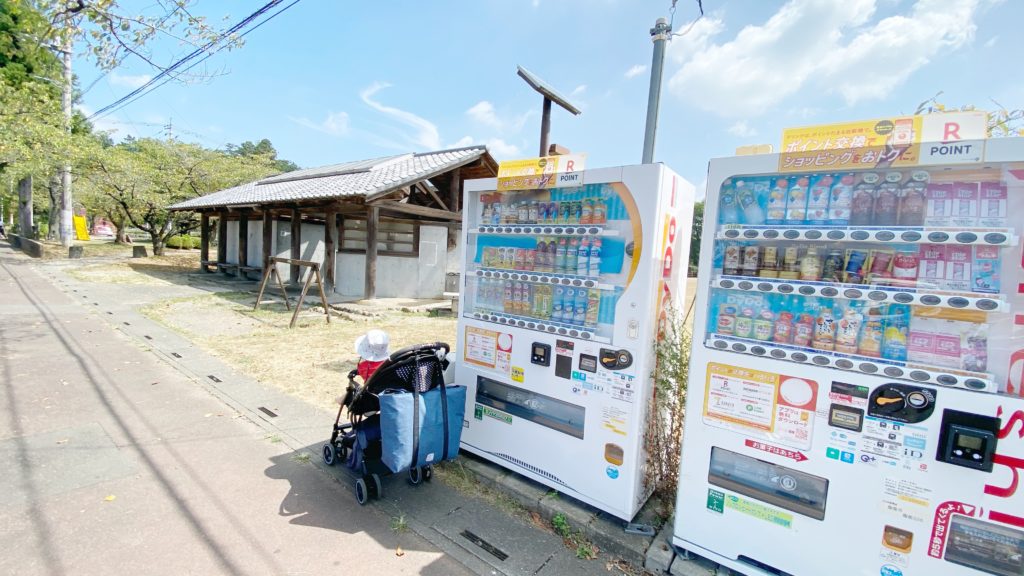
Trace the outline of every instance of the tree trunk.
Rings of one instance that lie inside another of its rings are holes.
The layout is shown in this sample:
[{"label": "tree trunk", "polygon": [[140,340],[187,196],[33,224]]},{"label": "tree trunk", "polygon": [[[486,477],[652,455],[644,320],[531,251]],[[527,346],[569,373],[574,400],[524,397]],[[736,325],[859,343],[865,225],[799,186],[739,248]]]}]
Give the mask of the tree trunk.
[{"label": "tree trunk", "polygon": [[49,204],[48,230],[46,236],[47,240],[55,240],[59,238],[60,220],[59,210],[61,193],[59,177],[55,174],[50,177],[48,186]]},{"label": "tree trunk", "polygon": [[28,238],[34,238],[33,203],[32,195],[33,189],[33,180],[31,174],[20,180],[18,186],[19,199],[18,208],[18,231],[19,235]]},{"label": "tree trunk", "polygon": [[[62,107],[64,118],[66,135],[70,136],[72,131],[73,78],[72,63],[74,45],[73,44],[73,21],[70,15],[66,16],[62,47],[63,82],[62,91]],[[72,180],[71,173],[70,158],[67,158],[61,169],[61,207],[59,223],[60,235],[63,246],[68,247],[72,246],[74,237],[73,219]]]}]

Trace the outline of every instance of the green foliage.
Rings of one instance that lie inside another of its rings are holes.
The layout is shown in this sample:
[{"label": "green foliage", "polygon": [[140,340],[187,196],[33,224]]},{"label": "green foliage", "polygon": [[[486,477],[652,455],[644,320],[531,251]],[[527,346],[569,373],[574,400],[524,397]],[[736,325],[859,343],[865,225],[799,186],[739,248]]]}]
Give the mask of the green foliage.
[{"label": "green foliage", "polygon": [[179,249],[195,249],[200,247],[201,239],[187,235],[177,235],[171,237],[167,240],[166,245],[168,248]]},{"label": "green foliage", "polygon": [[552,527],[556,534],[562,538],[566,546],[573,550],[578,559],[591,560],[596,558],[598,553],[597,547],[591,542],[586,537],[582,531],[573,531],[564,514],[558,513],[553,516],[551,523]]},{"label": "green foliage", "polygon": [[682,444],[683,427],[685,418],[685,400],[688,381],[692,336],[684,316],[670,312],[671,319],[661,338],[655,343],[656,365],[654,374],[655,400],[652,411],[648,416],[648,427],[646,432],[647,460],[645,484],[654,488],[654,492],[662,496],[662,501],[672,502],[676,492]]},{"label": "green foliage", "polygon": [[694,207],[691,234],[688,275],[692,277],[697,275],[697,269],[699,262],[705,201],[700,201],[695,203]]},{"label": "green foliage", "polygon": [[221,151],[207,149],[195,144],[151,139],[130,139],[118,145],[106,148],[94,147],[84,169],[80,189],[87,204],[113,203],[121,210],[131,225],[149,234],[155,255],[160,255],[170,237],[191,231],[198,226],[198,219],[191,212],[172,212],[167,209],[173,204],[260,178],[276,172],[270,160],[264,156],[233,156]]},{"label": "green foliage", "polygon": [[273,163],[276,169],[280,172],[287,172],[298,170],[299,166],[293,162],[277,158],[277,151],[269,140],[265,138],[256,143],[246,141],[239,145],[231,144],[227,144],[225,150],[229,155],[245,157],[263,156]]},{"label": "green foliage", "polygon": [[571,534],[571,529],[564,514],[558,512],[552,519],[552,527],[558,535],[564,538],[568,538]]},{"label": "green foliage", "polygon": [[1024,136],[1024,109],[1009,109],[994,99],[990,99],[993,105],[986,110],[980,109],[973,105],[949,106],[938,100],[944,92],[940,91],[931,98],[920,103],[915,111],[915,115],[926,114],[974,111],[987,111],[988,115],[987,136],[991,138],[1016,137]]}]

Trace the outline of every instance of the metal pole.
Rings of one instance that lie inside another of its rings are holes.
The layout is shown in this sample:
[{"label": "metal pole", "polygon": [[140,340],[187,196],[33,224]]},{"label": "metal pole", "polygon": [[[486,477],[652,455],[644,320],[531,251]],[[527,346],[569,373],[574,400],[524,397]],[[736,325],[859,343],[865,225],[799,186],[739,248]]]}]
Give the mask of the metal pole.
[{"label": "metal pole", "polygon": [[642,164],[648,164],[653,162],[654,151],[659,110],[664,58],[666,44],[671,32],[671,27],[665,18],[658,18],[655,27],[650,30],[654,48],[651,69],[650,87],[643,150]]},{"label": "metal pole", "polygon": [[[65,131],[69,140],[71,134],[73,78],[72,67],[73,33],[71,17],[68,15],[65,25],[62,49],[64,76],[62,90],[62,102],[65,124]],[[70,160],[70,153],[68,149],[66,158],[61,170],[61,176],[62,198],[60,216],[60,238],[63,246],[68,247],[72,246],[74,237],[73,233],[72,216],[73,203],[72,198],[72,184]]]},{"label": "metal pole", "polygon": [[548,142],[550,127],[550,119],[552,106],[552,102],[548,97],[544,97],[543,106],[540,141],[540,147],[539,156],[542,157],[547,156]]}]

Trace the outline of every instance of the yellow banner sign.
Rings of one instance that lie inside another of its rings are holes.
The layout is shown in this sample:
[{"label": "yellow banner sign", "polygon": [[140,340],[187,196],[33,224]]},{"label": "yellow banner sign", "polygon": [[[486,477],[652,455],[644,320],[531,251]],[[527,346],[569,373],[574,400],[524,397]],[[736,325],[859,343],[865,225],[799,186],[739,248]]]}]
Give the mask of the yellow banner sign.
[{"label": "yellow banner sign", "polygon": [[90,238],[88,231],[86,219],[84,216],[79,216],[75,215],[73,218],[73,223],[75,231],[75,240],[88,241]]},{"label": "yellow banner sign", "polygon": [[508,161],[499,164],[497,190],[501,191],[552,188],[562,186],[576,186],[582,184],[582,171],[585,165],[585,155],[560,155]]},{"label": "yellow banner sign", "polygon": [[[779,170],[783,172],[794,172],[839,169],[901,167],[925,164],[975,162],[980,160],[983,151],[987,125],[987,114],[983,112],[964,112],[921,116],[908,116],[786,129],[783,134]],[[922,142],[930,143],[922,152]]]}]

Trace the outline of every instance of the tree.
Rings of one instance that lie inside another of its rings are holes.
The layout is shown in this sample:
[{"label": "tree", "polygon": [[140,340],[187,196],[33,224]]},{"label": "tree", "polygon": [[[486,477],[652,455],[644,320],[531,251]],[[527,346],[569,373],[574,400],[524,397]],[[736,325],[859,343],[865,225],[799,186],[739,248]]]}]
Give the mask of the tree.
[{"label": "tree", "polygon": [[190,212],[172,212],[167,209],[170,205],[211,192],[231,187],[241,183],[259,179],[276,172],[272,162],[263,155],[245,156],[233,156],[226,153],[172,140],[138,139],[98,151],[86,176],[96,202],[110,202],[117,206],[131,225],[149,234],[155,255],[162,255],[167,241],[172,235],[189,233],[199,225],[196,219]]},{"label": "tree", "polygon": [[689,276],[696,276],[699,262],[701,240],[704,210],[705,201],[697,201],[694,206],[690,246],[689,263]]},{"label": "tree", "polygon": [[[133,56],[171,78],[180,80],[187,78],[176,72],[170,66],[164,67],[156,63],[148,44],[159,34],[196,48],[195,55],[217,46],[231,48],[241,44],[240,36],[223,34],[206,23],[205,18],[193,15],[189,9],[192,0],[175,0],[159,1],[143,10],[154,10],[149,14],[122,7],[118,0],[35,0],[34,4],[50,24],[48,30],[35,38],[42,45],[47,45],[60,55],[61,80],[55,81],[60,87],[63,127],[66,134],[71,135],[73,122],[72,102],[73,92],[72,60],[76,42],[84,45],[86,55],[93,58],[102,70],[116,69],[128,56]],[[62,196],[60,232],[63,244],[71,246],[73,232],[71,222],[72,199],[71,159],[67,155],[60,168]]]},{"label": "tree", "polygon": [[265,138],[256,143],[246,141],[239,145],[229,144],[225,147],[225,151],[230,155],[248,157],[258,155],[262,155],[268,157],[274,164],[278,171],[283,172],[291,172],[299,169],[299,166],[293,162],[288,160],[278,159],[276,150],[269,140]]},{"label": "tree", "polygon": [[[1024,109],[1009,109],[994,99],[990,99],[994,107],[987,110],[989,115],[987,130],[987,136],[991,138],[1016,137],[1024,136]],[[940,91],[931,98],[920,103],[915,111],[915,115],[938,113],[943,113],[980,110],[973,105],[963,105],[959,107],[950,107],[939,101],[939,97],[944,93]]]}]

